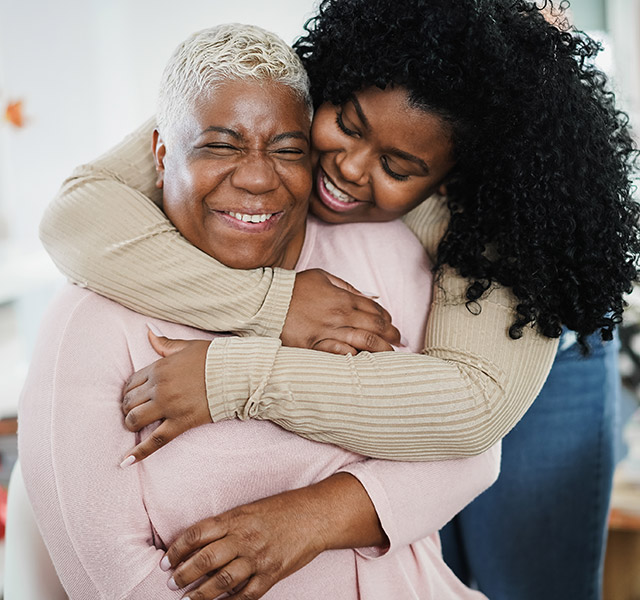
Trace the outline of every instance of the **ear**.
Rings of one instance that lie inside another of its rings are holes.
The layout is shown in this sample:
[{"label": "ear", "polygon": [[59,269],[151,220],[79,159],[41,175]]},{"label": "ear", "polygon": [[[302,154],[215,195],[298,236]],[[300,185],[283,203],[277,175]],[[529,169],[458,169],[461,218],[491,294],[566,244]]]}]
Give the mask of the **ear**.
[{"label": "ear", "polygon": [[153,132],[153,145],[152,149],[154,157],[156,172],[157,172],[156,187],[162,189],[164,181],[164,175],[165,169],[164,162],[166,154],[166,146],[157,128]]}]

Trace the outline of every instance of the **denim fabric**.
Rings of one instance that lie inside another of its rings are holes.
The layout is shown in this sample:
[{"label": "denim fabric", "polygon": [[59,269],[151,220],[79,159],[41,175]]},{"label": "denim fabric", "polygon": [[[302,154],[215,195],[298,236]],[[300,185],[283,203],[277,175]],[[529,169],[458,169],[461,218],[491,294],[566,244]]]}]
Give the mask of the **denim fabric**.
[{"label": "denim fabric", "polygon": [[461,512],[442,532],[443,550],[446,561],[464,582],[473,583],[492,600],[596,600],[601,598],[602,569],[607,528],[607,518],[614,464],[614,435],[619,404],[620,382],[618,367],[618,340],[603,344],[595,337],[592,341],[592,354],[586,358],[581,357],[571,333],[566,332],[563,338],[549,377],[536,401],[518,425],[504,438],[501,474],[496,484]]}]

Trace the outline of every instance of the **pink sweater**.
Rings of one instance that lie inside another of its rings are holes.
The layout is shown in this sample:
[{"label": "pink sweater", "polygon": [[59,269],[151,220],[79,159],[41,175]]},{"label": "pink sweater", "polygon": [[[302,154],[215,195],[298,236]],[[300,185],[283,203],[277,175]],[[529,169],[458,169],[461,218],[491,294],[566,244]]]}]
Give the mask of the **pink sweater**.
[{"label": "pink sweater", "polygon": [[[61,581],[72,600],[182,598],[183,592],[171,592],[165,584],[169,576],[158,568],[164,550],[183,529],[197,521],[254,500],[319,481],[341,470],[356,475],[371,497],[390,542],[389,549],[329,550],[273,588],[264,598],[286,600],[467,599],[485,598],[462,585],[442,561],[437,530],[497,478],[499,467],[499,446],[472,458],[444,462],[406,463],[368,459],[331,445],[307,441],[268,422],[235,420],[209,425],[190,430],[140,464],[121,470],[119,463],[140,437],[124,429],[120,405],[123,385],[130,374],[157,359],[146,338],[147,322],[153,322],[167,337],[214,338],[212,334],[142,316],[84,289],[68,285],[53,303],[45,320],[20,405],[19,447],[25,481],[39,525]],[[320,267],[345,279],[362,290],[377,293],[414,352],[422,346],[432,279],[423,249],[402,223],[327,226],[311,219],[297,270]]]}]

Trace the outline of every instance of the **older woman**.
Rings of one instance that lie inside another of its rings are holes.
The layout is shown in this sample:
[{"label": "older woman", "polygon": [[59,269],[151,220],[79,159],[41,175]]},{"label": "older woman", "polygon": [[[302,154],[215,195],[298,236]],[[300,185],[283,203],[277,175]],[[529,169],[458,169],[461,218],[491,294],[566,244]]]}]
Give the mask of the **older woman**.
[{"label": "older woman", "polygon": [[[272,495],[271,504],[297,502],[303,509],[292,522],[271,522],[271,535],[307,548],[296,564],[283,565],[292,574],[267,593],[272,598],[482,598],[461,584],[443,564],[436,530],[496,477],[500,451],[495,447],[480,456],[446,463],[393,463],[371,460],[334,446],[308,441],[270,423],[234,421],[194,428],[141,464],[122,469],[117,465],[138,436],[122,427],[121,388],[130,375],[156,358],[147,340],[147,318],[82,288],[68,286],[54,303],[46,319],[20,407],[20,450],[25,480],[40,528],[61,579],[71,598],[178,598],[177,586],[160,568],[163,551],[188,525],[213,514],[225,528],[213,541],[207,564],[218,575],[189,593],[192,598],[213,598],[248,582],[233,598],[257,597],[256,588],[265,589],[264,575],[253,576],[260,553],[246,527],[258,500]],[[276,37],[254,27],[222,26],[193,35],[176,50],[165,72],[153,145],[158,185],[163,190],[164,209],[180,234],[201,250],[229,267],[248,269],[262,266],[303,269],[327,268],[378,294],[414,351],[421,347],[426,321],[424,297],[431,284],[430,266],[419,244],[401,222],[327,227],[306,217],[312,180],[309,135],[311,113],[305,71],[291,50]],[[214,336],[188,327],[152,319],[151,324],[163,334],[187,338]]]}]

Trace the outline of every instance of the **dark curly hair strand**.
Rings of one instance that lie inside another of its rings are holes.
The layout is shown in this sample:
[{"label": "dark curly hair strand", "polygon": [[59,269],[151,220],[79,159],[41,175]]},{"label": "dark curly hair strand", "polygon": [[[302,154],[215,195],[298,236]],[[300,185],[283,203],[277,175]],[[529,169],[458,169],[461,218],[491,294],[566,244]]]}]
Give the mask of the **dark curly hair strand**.
[{"label": "dark curly hair strand", "polygon": [[587,36],[563,27],[556,13],[555,25],[548,22],[535,2],[513,0],[323,0],[317,15],[305,25],[306,33],[294,46],[310,74],[315,106],[328,101],[339,105],[359,90],[374,85],[383,89],[391,84],[406,87],[412,103],[445,119],[452,126],[456,165],[447,182],[447,197],[452,219],[440,245],[436,268],[448,264],[470,280],[466,295],[470,309],[495,282],[512,288],[519,301],[510,337],[519,338],[525,325],[535,325],[548,337],[559,337],[563,325],[577,332],[583,348],[586,336],[600,329],[603,339],[610,339],[624,308],[623,296],[636,278],[640,247],[639,208],[632,198],[632,175],[637,152],[629,134],[627,116],[617,110],[605,76],[591,64],[600,47]]}]

